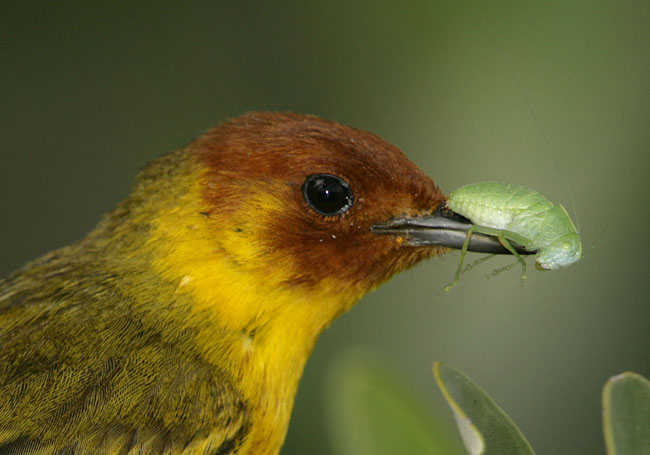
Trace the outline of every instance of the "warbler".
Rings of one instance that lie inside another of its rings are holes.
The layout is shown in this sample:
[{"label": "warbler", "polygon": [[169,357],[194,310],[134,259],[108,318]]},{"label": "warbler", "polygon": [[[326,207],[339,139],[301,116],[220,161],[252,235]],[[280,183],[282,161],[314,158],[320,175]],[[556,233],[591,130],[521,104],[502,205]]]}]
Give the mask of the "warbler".
[{"label": "warbler", "polygon": [[[218,126],[183,148],[156,159],[138,174],[131,193],[82,240],[36,259],[0,282],[0,454],[43,455],[149,454],[278,455],[285,436],[298,383],[307,359],[320,333],[359,299],[394,274],[427,258],[461,246],[470,223],[442,211],[443,192],[396,147],[373,134],[312,116],[289,113],[249,113]],[[499,251],[499,244],[487,236],[473,236],[470,251]]]}]

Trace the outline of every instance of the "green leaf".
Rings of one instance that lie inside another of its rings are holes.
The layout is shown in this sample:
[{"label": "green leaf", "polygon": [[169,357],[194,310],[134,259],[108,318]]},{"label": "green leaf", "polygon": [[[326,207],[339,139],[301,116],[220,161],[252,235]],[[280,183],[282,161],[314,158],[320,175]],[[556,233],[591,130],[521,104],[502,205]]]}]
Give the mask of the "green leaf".
[{"label": "green leaf", "polygon": [[630,372],[626,372],[608,379],[603,390],[603,422],[606,447],[608,455],[650,455],[650,381],[638,374]]},{"label": "green leaf", "polygon": [[459,429],[469,455],[534,455],[532,448],[519,430],[509,418],[483,390],[464,374],[451,366],[437,361],[434,365],[434,376],[443,395],[452,409]]},{"label": "green leaf", "polygon": [[380,362],[364,352],[355,350],[338,359],[331,369],[327,386],[327,421],[332,442],[332,453],[351,455],[394,455],[398,454],[421,455],[460,455],[464,452],[455,432],[443,413],[436,415],[424,405],[422,397]]}]

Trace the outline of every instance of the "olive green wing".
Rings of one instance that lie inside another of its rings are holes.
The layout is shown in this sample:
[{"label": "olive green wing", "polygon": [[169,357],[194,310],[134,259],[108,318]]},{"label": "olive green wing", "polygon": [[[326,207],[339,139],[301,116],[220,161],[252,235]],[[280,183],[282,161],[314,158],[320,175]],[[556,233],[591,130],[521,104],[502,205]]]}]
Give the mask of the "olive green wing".
[{"label": "olive green wing", "polygon": [[49,278],[28,268],[0,283],[0,455],[181,454],[233,454],[247,435],[250,424],[246,404],[228,376],[216,366],[206,363],[191,347],[192,333],[169,329],[164,321],[138,314],[133,305],[110,286],[114,277],[95,275],[89,282],[60,266],[57,274],[51,269]]}]

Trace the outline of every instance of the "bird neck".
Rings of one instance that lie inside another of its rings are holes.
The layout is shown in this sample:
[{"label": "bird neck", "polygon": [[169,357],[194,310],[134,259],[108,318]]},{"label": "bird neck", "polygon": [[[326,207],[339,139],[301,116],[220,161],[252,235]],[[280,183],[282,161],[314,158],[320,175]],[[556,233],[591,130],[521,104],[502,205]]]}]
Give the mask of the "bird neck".
[{"label": "bird neck", "polygon": [[[269,269],[242,263],[242,250],[251,249],[250,254],[254,254],[254,246],[245,239],[239,244],[233,241],[227,220],[206,219],[209,210],[201,196],[204,168],[189,153],[177,152],[156,161],[140,174],[132,194],[87,237],[86,246],[98,252],[124,277],[123,292],[140,306],[149,306],[160,317],[169,321],[168,325],[194,334],[192,349],[208,362],[227,372],[240,387],[254,414],[251,441],[258,439],[279,448],[285,436],[298,383],[307,359],[319,335],[335,318],[354,304],[363,294],[358,288],[341,289],[340,284],[324,281],[317,286],[300,286],[286,280],[286,269],[281,263]],[[155,178],[162,173],[165,179]]]}]

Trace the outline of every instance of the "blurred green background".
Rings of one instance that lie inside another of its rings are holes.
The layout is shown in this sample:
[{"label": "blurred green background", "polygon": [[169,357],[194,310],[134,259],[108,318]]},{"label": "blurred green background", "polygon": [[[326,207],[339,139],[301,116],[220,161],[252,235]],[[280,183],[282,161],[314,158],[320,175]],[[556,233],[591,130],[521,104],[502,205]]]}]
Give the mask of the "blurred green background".
[{"label": "blurred green background", "polygon": [[[152,158],[183,145],[215,123],[250,110],[288,110],[315,114],[373,131],[399,146],[447,192],[472,181],[491,180],[525,183],[565,206],[578,219],[585,246],[599,241],[579,264],[550,274],[532,270],[523,287],[515,270],[488,281],[484,274],[510,260],[495,259],[465,275],[451,293],[438,299],[435,294],[451,279],[459,256],[455,253],[405,272],[367,297],[323,335],[305,371],[283,455],[341,453],[328,442],[324,421],[324,389],[330,363],[350,346],[360,346],[379,355],[421,391],[423,402],[440,402],[430,373],[433,360],[445,360],[471,375],[509,413],[539,453],[604,454],[600,418],[600,391],[608,376],[630,369],[650,377],[650,269],[648,265],[650,173],[650,3],[639,1],[355,1],[100,2],[0,2],[0,154],[1,276],[44,252],[81,238],[128,191],[135,172]],[[552,146],[561,174],[525,101],[524,93]],[[511,68],[520,80],[521,91],[512,77]]]}]

